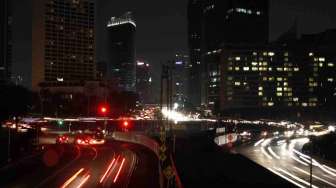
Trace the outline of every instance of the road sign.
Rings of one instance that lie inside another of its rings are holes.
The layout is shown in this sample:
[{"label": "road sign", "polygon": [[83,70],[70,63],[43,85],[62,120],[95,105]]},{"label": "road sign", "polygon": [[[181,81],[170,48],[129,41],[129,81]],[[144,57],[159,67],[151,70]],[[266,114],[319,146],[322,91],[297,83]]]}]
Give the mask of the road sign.
[{"label": "road sign", "polygon": [[174,177],[174,172],[171,166],[169,166],[165,168],[163,172],[166,178],[169,180]]}]

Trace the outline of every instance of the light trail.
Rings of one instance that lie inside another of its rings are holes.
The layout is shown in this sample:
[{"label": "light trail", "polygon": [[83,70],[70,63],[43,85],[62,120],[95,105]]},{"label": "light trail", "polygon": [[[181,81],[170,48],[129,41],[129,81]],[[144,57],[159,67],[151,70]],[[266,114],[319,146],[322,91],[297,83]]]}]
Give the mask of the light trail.
[{"label": "light trail", "polygon": [[268,139],[267,139],[260,145],[264,147],[266,146],[270,143],[272,139],[270,138]]},{"label": "light trail", "polygon": [[321,165],[331,171],[336,173],[336,169],[334,169],[326,165]]},{"label": "light trail", "polygon": [[90,176],[89,173],[80,183],[76,188],[81,188],[88,180]]},{"label": "light trail", "polygon": [[291,158],[296,161],[305,166],[310,166],[308,164],[295,157],[294,155],[290,155]]},{"label": "light trail", "polygon": [[266,155],[267,158],[272,159],[273,159],[265,150],[263,146],[261,149],[261,150],[264,155]]},{"label": "light trail", "polygon": [[[312,175],[313,177],[321,181],[330,185],[334,187],[336,187],[336,185],[330,182],[315,175]],[[309,175],[311,174],[307,172],[302,169],[298,168],[299,167],[295,167],[293,168],[307,175]]]},{"label": "light trail", "polygon": [[[286,174],[292,178],[308,186],[310,186],[310,183],[296,176],[285,170],[281,168],[278,168],[278,170]],[[313,185],[311,186],[314,188],[319,188],[317,186]]]},{"label": "light trail", "polygon": [[115,183],[117,180],[121,170],[125,161],[125,158],[123,158],[122,162],[115,177],[113,181]]},{"label": "light trail", "polygon": [[115,159],[114,157],[111,163],[110,163],[107,169],[104,174],[100,180],[100,182],[101,184],[104,180],[106,176],[112,167],[115,161]]},{"label": "light trail", "polygon": [[264,138],[260,140],[255,143],[254,146],[257,147],[260,143],[264,141],[265,139]]},{"label": "light trail", "polygon": [[61,186],[61,188],[65,188],[66,187],[75,179],[76,179],[79,174],[84,171],[84,168],[82,168],[79,170],[70,178]]},{"label": "light trail", "polygon": [[281,159],[280,156],[279,156],[272,150],[270,146],[266,149],[271,153],[271,155],[278,159]]},{"label": "light trail", "polygon": [[267,169],[269,170],[275,174],[288,181],[301,188],[306,188],[306,187],[296,182],[289,178],[288,178],[280,173],[275,171],[276,170],[274,170],[270,168]]}]

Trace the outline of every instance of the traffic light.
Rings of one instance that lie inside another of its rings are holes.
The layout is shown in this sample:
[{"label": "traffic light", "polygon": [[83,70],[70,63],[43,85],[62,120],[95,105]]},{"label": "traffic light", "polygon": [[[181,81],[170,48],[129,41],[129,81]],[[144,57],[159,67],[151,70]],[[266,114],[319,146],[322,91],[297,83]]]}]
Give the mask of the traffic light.
[{"label": "traffic light", "polygon": [[123,126],[124,128],[128,128],[129,124],[130,123],[126,120],[124,121],[123,122]]},{"label": "traffic light", "polygon": [[98,110],[99,114],[104,115],[104,116],[108,114],[109,110],[108,105],[103,104],[105,105],[100,105],[98,108]]},{"label": "traffic light", "polygon": [[57,122],[59,126],[62,126],[64,124],[63,120],[58,120],[58,122]]}]

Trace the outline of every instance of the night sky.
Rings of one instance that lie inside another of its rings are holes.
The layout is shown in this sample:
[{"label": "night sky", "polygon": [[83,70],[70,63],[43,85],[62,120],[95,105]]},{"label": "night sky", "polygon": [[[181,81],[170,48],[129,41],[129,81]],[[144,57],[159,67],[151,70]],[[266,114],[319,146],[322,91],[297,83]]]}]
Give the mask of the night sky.
[{"label": "night sky", "polygon": [[[175,53],[187,53],[187,25],[186,14],[187,0],[124,0],[98,0],[97,31],[97,60],[104,60],[103,50],[101,46],[104,41],[104,32],[106,23],[111,16],[119,16],[128,11],[133,12],[137,25],[137,57],[146,60],[156,68],[157,70],[161,62],[165,62],[173,57]],[[334,11],[336,4],[336,0],[271,0],[270,28],[271,40],[276,38],[290,27],[297,18],[300,33],[312,33],[321,31],[330,28],[336,28],[336,12]],[[12,0],[13,2],[14,58],[13,60],[14,72],[23,76],[25,84],[29,83],[30,74],[31,52],[31,0]]]}]

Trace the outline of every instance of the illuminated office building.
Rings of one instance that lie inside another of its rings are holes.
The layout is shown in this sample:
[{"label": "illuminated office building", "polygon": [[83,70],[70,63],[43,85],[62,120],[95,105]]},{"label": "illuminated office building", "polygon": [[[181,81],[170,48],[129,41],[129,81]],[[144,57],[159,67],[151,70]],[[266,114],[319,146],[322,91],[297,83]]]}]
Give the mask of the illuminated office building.
[{"label": "illuminated office building", "polygon": [[[317,108],[334,109],[336,104],[336,63],[335,47],[336,41],[336,34],[335,30],[330,30],[322,33],[311,35],[303,35],[299,40],[286,41],[286,48],[283,42],[279,41],[273,44],[257,46],[255,45],[229,45],[223,48],[221,52],[220,77],[220,110],[223,111],[245,109],[274,109],[278,110],[285,109],[315,109]],[[210,87],[219,83],[211,82]]]},{"label": "illuminated office building", "polygon": [[95,80],[96,75],[95,70],[95,31],[94,27],[95,5],[93,0],[33,0],[33,10],[32,51],[32,89],[37,90],[41,84],[47,86],[67,85],[76,82]]}]

